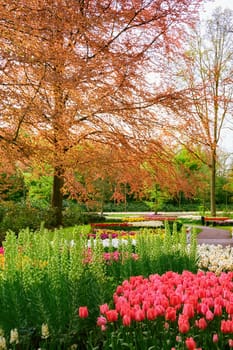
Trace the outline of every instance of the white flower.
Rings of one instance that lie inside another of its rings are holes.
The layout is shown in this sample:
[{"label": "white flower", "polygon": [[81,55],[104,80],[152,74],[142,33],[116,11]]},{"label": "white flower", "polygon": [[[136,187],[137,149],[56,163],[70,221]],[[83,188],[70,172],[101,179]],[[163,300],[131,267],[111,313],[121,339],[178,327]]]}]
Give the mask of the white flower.
[{"label": "white flower", "polygon": [[78,346],[77,344],[74,344],[70,346],[70,350],[76,350]]},{"label": "white flower", "polygon": [[6,350],[7,349],[6,344],[6,340],[4,336],[0,336],[0,350]]},{"label": "white flower", "polygon": [[12,329],[10,332],[10,344],[14,343],[17,344],[19,343],[19,339],[18,330],[15,328],[16,329]]},{"label": "white flower", "polygon": [[228,246],[224,247],[220,245],[215,245],[201,244],[203,245],[198,245],[198,265],[200,269],[203,269],[215,272],[217,274],[219,274],[224,271],[233,271],[233,247]]},{"label": "white flower", "polygon": [[[119,248],[119,246],[125,244],[129,244],[136,245],[136,240],[134,239],[130,240],[126,239],[121,239],[115,238],[111,239],[107,238],[102,240],[101,241],[101,242],[104,248],[108,248],[111,247],[115,248]],[[91,248],[92,246],[92,244],[96,245],[96,240],[90,241],[92,240],[88,240],[88,245],[87,243],[88,248]]]}]

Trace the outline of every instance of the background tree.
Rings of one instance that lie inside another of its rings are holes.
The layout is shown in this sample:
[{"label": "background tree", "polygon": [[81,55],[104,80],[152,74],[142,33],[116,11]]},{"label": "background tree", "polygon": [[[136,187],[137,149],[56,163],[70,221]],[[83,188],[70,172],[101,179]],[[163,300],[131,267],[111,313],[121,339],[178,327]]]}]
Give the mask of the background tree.
[{"label": "background tree", "polygon": [[195,155],[193,152],[189,152],[186,147],[184,147],[178,150],[175,159],[177,165],[180,171],[180,176],[186,180],[188,184],[189,191],[182,192],[182,190],[178,193],[177,200],[179,207],[183,206],[182,205],[182,201],[184,202],[188,200],[194,200],[198,198],[199,202],[205,206],[205,196],[206,192],[209,192],[209,170],[207,166],[203,164],[203,160],[205,160],[206,155],[201,151],[200,147],[197,146],[195,150]]},{"label": "background tree", "polygon": [[233,88],[232,81],[233,53],[232,49],[233,43],[233,14],[231,10],[222,10],[219,8],[213,12],[212,18],[206,21],[205,31],[203,34],[200,29],[196,31],[190,47],[187,51],[185,62],[185,70],[181,70],[179,73],[188,88],[191,111],[184,115],[180,126],[182,129],[182,141],[190,151],[198,157],[200,157],[193,146],[201,145],[208,157],[201,160],[207,164],[210,170],[210,193],[211,215],[216,216],[216,179],[218,152],[218,147],[222,136],[222,132],[225,127],[229,126],[229,117],[232,112],[232,106]]}]

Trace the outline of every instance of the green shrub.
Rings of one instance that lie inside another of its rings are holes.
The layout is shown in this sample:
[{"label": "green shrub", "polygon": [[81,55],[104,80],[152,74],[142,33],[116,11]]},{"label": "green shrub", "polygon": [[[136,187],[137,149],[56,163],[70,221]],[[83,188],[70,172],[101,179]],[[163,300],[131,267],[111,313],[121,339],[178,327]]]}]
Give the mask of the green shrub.
[{"label": "green shrub", "polygon": [[[6,232],[10,230],[17,234],[23,229],[28,228],[32,231],[39,230],[42,223],[45,228],[51,229],[55,227],[55,220],[54,209],[50,207],[44,208],[35,207],[29,206],[24,203],[2,202],[0,209],[0,241],[1,243],[4,239]],[[96,213],[83,212],[79,206],[75,205],[74,206],[66,207],[63,212],[63,226],[67,227],[86,224],[94,222],[101,222],[105,221],[105,218]]]},{"label": "green shrub", "polygon": [[97,213],[91,213],[83,211],[79,206],[74,205],[72,206],[66,207],[63,212],[63,226],[66,227],[78,225],[91,223],[98,222],[104,222],[105,218]]},{"label": "green shrub", "polygon": [[41,209],[28,206],[23,203],[6,203],[4,207],[4,214],[2,220],[0,224],[0,231],[2,236],[4,237],[4,235],[7,231],[11,230],[16,233],[19,233],[20,230],[27,228],[34,231],[39,229],[42,222],[44,222],[44,226],[51,229],[54,225],[54,212],[52,208]]}]

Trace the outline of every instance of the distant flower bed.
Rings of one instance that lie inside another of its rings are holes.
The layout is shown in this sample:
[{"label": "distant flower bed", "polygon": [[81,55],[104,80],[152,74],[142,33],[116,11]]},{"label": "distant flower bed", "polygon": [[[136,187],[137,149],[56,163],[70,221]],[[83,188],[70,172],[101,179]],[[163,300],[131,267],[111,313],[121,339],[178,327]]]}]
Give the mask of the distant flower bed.
[{"label": "distant flower bed", "polygon": [[112,238],[116,238],[128,236],[135,236],[136,232],[134,231],[125,231],[123,230],[119,231],[111,230],[107,230],[95,229],[93,233],[89,233],[88,236],[88,238],[94,238],[98,237],[102,239]]},{"label": "distant flower bed", "polygon": [[126,217],[122,218],[122,221],[127,222],[133,222],[142,221],[146,220],[144,216],[142,217]]},{"label": "distant flower bed", "polygon": [[149,216],[135,217],[125,217],[121,219],[125,222],[129,222],[146,221],[153,221],[151,220],[160,221],[165,221],[165,220],[169,221],[173,221],[177,220],[177,217],[172,216],[156,215],[147,215]]},{"label": "distant flower bed", "polygon": [[118,223],[120,222],[117,222],[113,223],[91,223],[91,227],[94,228],[102,228],[117,227],[125,227],[130,226],[132,225],[127,222],[126,222]]}]

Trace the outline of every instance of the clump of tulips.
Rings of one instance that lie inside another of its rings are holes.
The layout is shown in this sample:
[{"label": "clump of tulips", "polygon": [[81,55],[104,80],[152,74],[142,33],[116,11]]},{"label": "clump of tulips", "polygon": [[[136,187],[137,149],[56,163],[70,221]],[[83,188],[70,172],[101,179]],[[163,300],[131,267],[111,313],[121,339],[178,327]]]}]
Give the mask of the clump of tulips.
[{"label": "clump of tulips", "polygon": [[[162,275],[154,274],[146,278],[139,276],[131,277],[116,288],[113,298],[113,307],[106,304],[100,305],[100,314],[97,320],[97,325],[103,333],[103,349],[167,349],[171,350],[180,349],[199,350],[222,349],[233,349],[233,272],[222,273],[218,276],[212,272],[199,272],[195,274],[184,270],[182,274],[169,271]],[[79,315],[88,317],[88,311]]]}]

